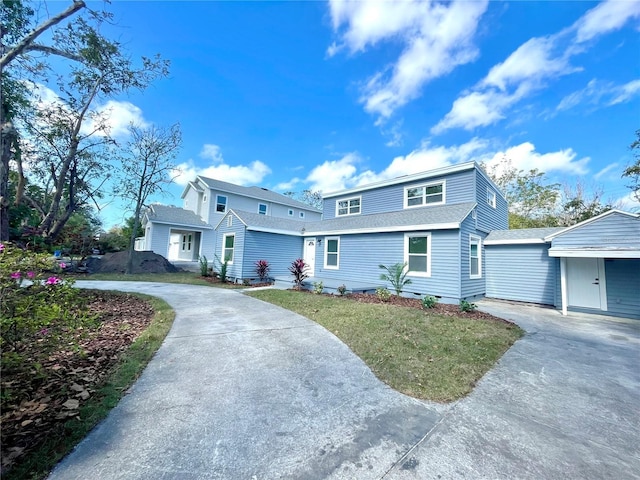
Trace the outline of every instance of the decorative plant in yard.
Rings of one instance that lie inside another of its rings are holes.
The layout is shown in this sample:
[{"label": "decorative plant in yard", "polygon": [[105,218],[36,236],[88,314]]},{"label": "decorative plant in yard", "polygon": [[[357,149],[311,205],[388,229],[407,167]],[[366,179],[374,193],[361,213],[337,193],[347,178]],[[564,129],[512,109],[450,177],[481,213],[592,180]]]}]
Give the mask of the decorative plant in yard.
[{"label": "decorative plant in yard", "polygon": [[389,282],[393,287],[397,295],[400,296],[405,286],[412,283],[411,279],[406,278],[407,274],[407,262],[403,263],[397,263],[391,266],[379,265],[379,268],[384,270],[387,272],[380,275],[380,279]]},{"label": "decorative plant in yard", "polygon": [[199,264],[200,274],[203,278],[209,276],[209,270],[207,257],[203,255],[199,259]]},{"label": "decorative plant in yard", "polygon": [[321,281],[319,282],[315,282],[313,283],[314,291],[315,294],[322,294],[324,289],[323,282]]},{"label": "decorative plant in yard", "polygon": [[424,309],[430,309],[434,308],[437,304],[438,303],[438,299],[436,297],[427,295],[421,299],[421,304]]},{"label": "decorative plant in yard", "polygon": [[472,312],[476,310],[477,309],[477,305],[473,303],[471,303],[466,300],[462,299],[459,304],[460,310],[460,311],[465,312]]},{"label": "decorative plant in yard", "polygon": [[255,262],[255,271],[261,282],[266,282],[269,278],[269,274],[270,266],[268,260],[259,260]]},{"label": "decorative plant in yard", "polygon": [[346,294],[347,290],[347,288],[345,284],[343,284],[338,287],[337,288],[338,293],[342,296],[343,296]]},{"label": "decorative plant in yard", "polygon": [[302,284],[304,280],[308,278],[307,269],[307,265],[303,259],[299,258],[294,260],[288,268],[289,272],[293,275],[294,279],[293,282],[298,290],[302,288]]},{"label": "decorative plant in yard", "polygon": [[218,274],[219,278],[222,283],[226,283],[228,279],[228,270],[229,260],[225,259],[223,263],[217,255],[215,257],[219,267],[219,271]]},{"label": "decorative plant in yard", "polygon": [[387,289],[382,287],[378,287],[376,290],[376,294],[377,298],[383,302],[387,302],[390,300],[391,296],[391,292]]}]

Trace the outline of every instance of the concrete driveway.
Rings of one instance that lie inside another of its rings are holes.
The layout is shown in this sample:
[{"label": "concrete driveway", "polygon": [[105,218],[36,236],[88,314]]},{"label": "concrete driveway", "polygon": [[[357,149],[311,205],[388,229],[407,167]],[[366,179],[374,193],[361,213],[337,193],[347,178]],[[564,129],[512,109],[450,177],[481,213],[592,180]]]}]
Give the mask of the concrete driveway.
[{"label": "concrete driveway", "polygon": [[640,322],[615,321],[582,315],[564,318],[552,310],[482,301],[482,309],[515,321],[528,331],[466,399],[446,406],[418,401],[400,394],[383,385],[353,353],[330,333],[302,316],[228,290],[182,285],[111,282],[77,282],[78,286],[143,292],[164,298],[177,312],[173,329],[139,380],[106,419],[51,473],[51,479],[305,479],[590,478],[637,478],[640,466]]}]

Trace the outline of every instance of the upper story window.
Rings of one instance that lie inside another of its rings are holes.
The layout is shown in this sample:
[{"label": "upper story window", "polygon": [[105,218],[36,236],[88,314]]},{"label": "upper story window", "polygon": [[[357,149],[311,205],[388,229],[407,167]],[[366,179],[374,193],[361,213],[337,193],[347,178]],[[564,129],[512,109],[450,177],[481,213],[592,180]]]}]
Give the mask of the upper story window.
[{"label": "upper story window", "polygon": [[342,200],[338,200],[336,203],[336,216],[342,216],[360,214],[361,212],[361,197],[355,197]]},{"label": "upper story window", "polygon": [[294,216],[294,210],[292,209],[288,209],[288,216]]},{"label": "upper story window", "polygon": [[262,215],[266,215],[267,213],[267,205],[265,204],[260,203],[258,206],[258,213]]},{"label": "upper story window", "polygon": [[227,209],[227,197],[222,195],[217,195],[216,200],[216,212],[221,213],[225,213]]},{"label": "upper story window", "polygon": [[445,202],[445,181],[414,186],[405,188],[405,207],[411,207],[442,204]]},{"label": "upper story window", "polygon": [[489,187],[487,187],[487,202],[491,207],[495,209],[496,207],[496,193]]},{"label": "upper story window", "polygon": [[303,211],[299,212],[299,217],[301,218],[305,218],[305,212],[301,212]]}]

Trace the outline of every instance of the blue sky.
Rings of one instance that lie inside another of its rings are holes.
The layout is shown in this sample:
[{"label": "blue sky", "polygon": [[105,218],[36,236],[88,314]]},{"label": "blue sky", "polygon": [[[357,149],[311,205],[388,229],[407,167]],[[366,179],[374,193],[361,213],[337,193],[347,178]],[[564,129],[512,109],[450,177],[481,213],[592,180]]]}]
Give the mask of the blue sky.
[{"label": "blue sky", "polygon": [[[171,61],[171,74],[148,89],[111,101],[113,133],[130,120],[167,126],[179,121],[183,134],[183,147],[177,161],[182,172],[167,196],[154,199],[163,203],[181,205],[180,195],[185,184],[198,174],[246,185],[258,185],[282,192],[307,189],[331,191],[469,160],[495,163],[506,157],[518,168],[544,170],[552,181],[604,190],[604,199],[635,209],[620,173],[633,159],[628,147],[640,126],[640,2],[619,1],[605,2],[493,2],[469,1],[448,3],[410,2],[113,2],[109,7],[117,24],[109,34],[119,38],[133,56],[159,54]],[[101,212],[107,228],[122,221],[124,215],[115,202]]]}]

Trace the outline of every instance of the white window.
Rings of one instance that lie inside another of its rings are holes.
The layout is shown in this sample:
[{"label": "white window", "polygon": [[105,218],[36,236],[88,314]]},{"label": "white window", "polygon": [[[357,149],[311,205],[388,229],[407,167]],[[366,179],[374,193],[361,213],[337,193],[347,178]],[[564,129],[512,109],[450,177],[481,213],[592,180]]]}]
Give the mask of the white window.
[{"label": "white window", "polygon": [[436,205],[445,203],[445,181],[440,182],[414,186],[405,188],[405,208],[429,205]]},{"label": "white window", "polygon": [[357,197],[346,199],[336,201],[336,216],[342,216],[360,214],[361,212],[361,197]]},{"label": "white window", "polygon": [[232,227],[233,223],[233,219],[232,215],[228,215],[227,218],[227,227]]},{"label": "white window", "polygon": [[192,234],[186,234],[182,235],[182,245],[181,247],[182,251],[191,251],[192,243]]},{"label": "white window", "polygon": [[288,216],[294,216],[294,210],[292,209],[288,209]]},{"label": "white window", "polygon": [[339,255],[340,237],[326,237],[325,256],[324,268],[328,269],[339,269]]},{"label": "white window", "polygon": [[225,213],[227,209],[227,197],[222,195],[217,195],[216,200],[216,212],[221,213]]},{"label": "white window", "polygon": [[408,274],[414,276],[422,276],[427,277],[431,276],[431,234],[405,234],[405,261],[408,265]]},{"label": "white window", "polygon": [[496,207],[496,193],[489,187],[487,187],[487,204],[491,206],[491,207],[495,209]]},{"label": "white window", "polygon": [[482,278],[481,263],[481,238],[471,235],[470,234],[469,253],[469,264],[470,278]]},{"label": "white window", "polygon": [[223,262],[227,260],[229,264],[233,264],[234,252],[235,234],[224,234],[223,239],[223,252],[222,250],[223,258]]},{"label": "white window", "polygon": [[305,212],[301,212],[303,211],[299,212],[299,217],[301,218],[305,218]]},{"label": "white window", "polygon": [[265,204],[260,203],[258,206],[258,213],[262,215],[266,215],[267,213],[267,205]]}]

